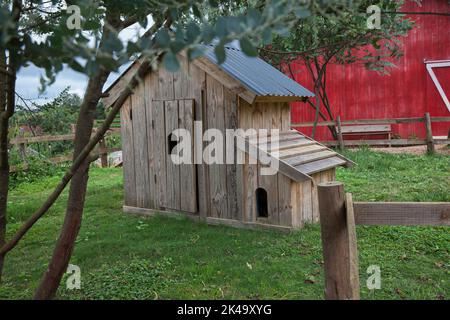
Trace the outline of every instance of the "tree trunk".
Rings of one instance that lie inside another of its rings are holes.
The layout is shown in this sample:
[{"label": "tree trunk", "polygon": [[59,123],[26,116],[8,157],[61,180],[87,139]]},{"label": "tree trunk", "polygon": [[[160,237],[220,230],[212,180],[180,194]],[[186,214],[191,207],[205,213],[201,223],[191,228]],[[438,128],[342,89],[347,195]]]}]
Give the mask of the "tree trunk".
[{"label": "tree trunk", "polygon": [[[89,161],[85,161],[75,174],[71,181],[65,219],[59,238],[53,253],[52,259],[38,288],[35,294],[35,299],[52,299],[55,295],[62,277],[68,265],[81,224],[88,179]],[[74,159],[78,156],[83,149],[88,143],[91,136],[95,118],[95,112],[98,102],[101,97],[103,86],[110,72],[106,70],[102,69],[96,75],[90,78],[83,102],[80,109],[80,113],[77,121],[76,128],[74,146]]]}]

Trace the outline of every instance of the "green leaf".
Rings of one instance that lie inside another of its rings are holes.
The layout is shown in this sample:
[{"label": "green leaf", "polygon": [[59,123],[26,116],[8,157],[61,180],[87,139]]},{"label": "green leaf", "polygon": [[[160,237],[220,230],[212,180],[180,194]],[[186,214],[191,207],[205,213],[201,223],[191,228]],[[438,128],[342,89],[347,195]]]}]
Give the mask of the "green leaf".
[{"label": "green leaf", "polygon": [[161,47],[164,48],[168,47],[170,43],[170,37],[168,33],[165,29],[161,29],[156,33],[155,38],[156,43]]},{"label": "green leaf", "polygon": [[176,72],[179,70],[180,66],[180,64],[176,55],[171,52],[168,52],[164,55],[163,62],[165,69],[171,72]]},{"label": "green leaf", "polygon": [[248,38],[245,37],[240,39],[240,45],[242,50],[247,56],[254,57],[258,56],[258,52],[256,48],[253,45]]},{"label": "green leaf", "polygon": [[214,50],[216,57],[218,61],[218,64],[222,64],[226,59],[226,55],[225,48],[223,44],[219,44],[215,46]]},{"label": "green leaf", "polygon": [[197,47],[193,47],[195,48],[189,48],[188,51],[188,56],[189,60],[193,60],[199,57],[203,56],[204,52],[203,50]]}]

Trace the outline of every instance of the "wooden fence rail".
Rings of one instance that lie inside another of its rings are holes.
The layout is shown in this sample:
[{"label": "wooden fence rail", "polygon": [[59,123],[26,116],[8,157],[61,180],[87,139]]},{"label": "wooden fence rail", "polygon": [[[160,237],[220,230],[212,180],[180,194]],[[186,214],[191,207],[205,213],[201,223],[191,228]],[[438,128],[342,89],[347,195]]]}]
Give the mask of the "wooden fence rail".
[{"label": "wooden fence rail", "polygon": [[[450,122],[450,117],[430,117],[429,113],[425,113],[424,117],[406,118],[382,119],[341,120],[339,116],[334,121],[323,121],[316,124],[313,122],[291,123],[291,128],[301,128],[317,126],[319,127],[328,126],[335,126],[338,133],[338,141],[323,141],[322,144],[329,146],[336,146],[341,148],[349,146],[402,146],[427,145],[427,149],[428,153],[435,153],[435,144],[450,144],[450,137],[446,139],[434,139],[433,137],[431,124],[434,122]],[[426,134],[426,139],[385,139],[363,140],[345,140],[342,133],[342,126],[349,125],[365,125],[390,124],[404,124],[407,123],[424,123]]]},{"label": "wooden fence rail", "polygon": [[318,183],[318,197],[324,262],[325,276],[325,298],[334,300],[349,299],[359,299],[359,283],[358,256],[356,236],[356,225],[379,225],[402,226],[450,226],[450,202],[353,202],[351,194],[345,194],[343,183],[337,182]]},{"label": "wooden fence rail", "polygon": [[[20,136],[15,138],[10,141],[10,144],[17,147],[19,151],[20,157],[22,161],[22,165],[18,166],[11,166],[10,172],[15,172],[20,170],[24,170],[28,169],[27,153],[26,148],[28,144],[48,142],[65,141],[73,141],[76,135],[72,134],[55,135],[47,135],[26,137]],[[103,138],[99,143],[98,148],[92,153],[96,156],[100,156],[102,168],[108,165],[107,157],[108,153],[116,152],[121,150],[121,148],[109,148],[106,146],[106,142]],[[49,158],[47,160],[52,163],[60,163],[72,160],[73,156],[71,153],[66,155]],[[108,135],[120,135],[120,128],[112,128],[108,133]]]}]

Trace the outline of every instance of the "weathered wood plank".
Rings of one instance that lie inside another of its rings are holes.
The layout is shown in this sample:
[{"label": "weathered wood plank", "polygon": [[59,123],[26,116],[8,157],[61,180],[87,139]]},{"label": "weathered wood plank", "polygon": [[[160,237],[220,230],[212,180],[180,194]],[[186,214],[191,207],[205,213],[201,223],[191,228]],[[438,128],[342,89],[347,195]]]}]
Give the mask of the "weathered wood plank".
[{"label": "weathered wood plank", "polygon": [[[218,164],[214,163],[209,165],[209,185],[211,197],[211,217],[228,218],[227,183],[226,176],[227,178],[226,166],[222,164]],[[208,128],[214,128],[224,132],[225,128],[224,103],[224,90],[223,85],[207,74],[207,114]],[[222,150],[216,150],[216,152],[222,152],[222,156],[226,150],[224,145]]]},{"label": "weathered wood plank", "polygon": [[354,215],[352,193],[347,193],[345,198],[346,222],[346,226],[348,237],[348,254],[349,252],[348,260],[350,279],[350,289],[352,293],[352,299],[360,300],[360,294],[359,290],[360,286],[359,275],[359,265],[357,243],[356,230],[355,219]]},{"label": "weathered wood plank", "polygon": [[332,151],[328,150],[324,150],[324,151],[303,155],[297,156],[292,156],[294,157],[284,159],[284,161],[293,166],[296,166],[310,162],[324,159],[332,157],[336,155],[336,153]]},{"label": "weathered wood plank", "polygon": [[[166,157],[166,188],[167,200],[166,207],[172,209],[177,210],[181,210],[180,203],[181,199],[180,186],[180,166],[175,164],[172,159],[171,155],[169,154],[170,150],[167,148]],[[169,140],[173,131],[179,128],[179,112],[178,101],[172,100],[168,100],[164,102],[165,114],[165,127],[166,129],[164,141],[167,143],[167,147],[169,147]]]},{"label": "weathered wood plank", "polygon": [[298,170],[307,174],[311,174],[330,169],[337,166],[343,165],[347,162],[346,161],[336,156],[329,158],[320,160],[304,164],[296,166],[294,167]]},{"label": "weathered wood plank", "polygon": [[342,134],[361,133],[373,132],[382,133],[391,132],[391,125],[355,125],[351,126],[342,126]]},{"label": "weathered wood plank", "polygon": [[[227,144],[228,139],[234,140],[234,137],[228,137],[226,134],[225,144],[233,147],[229,149],[225,148],[225,158],[228,157],[233,160],[232,164],[226,164],[227,186],[228,216],[232,219],[238,219],[242,216],[240,211],[240,207],[238,204],[237,170],[236,159],[236,147],[230,143]],[[224,101],[225,129],[234,129],[238,128],[237,103],[237,95],[231,92],[227,88],[224,91]]]},{"label": "weathered wood plank", "polygon": [[295,228],[300,228],[304,225],[303,210],[302,188],[302,183],[291,181],[291,195],[292,217],[292,227]]},{"label": "weathered wood plank", "polygon": [[302,213],[303,221],[308,223],[312,223],[313,221],[313,205],[314,207],[313,198],[313,194],[314,190],[313,190],[315,186],[312,181],[306,181],[302,183],[301,184],[301,197]]},{"label": "weathered wood plank", "polygon": [[165,128],[164,105],[163,101],[152,101],[152,116],[155,124],[152,128],[154,139],[154,148],[159,151],[154,153],[155,180],[156,192],[155,190],[156,200],[156,205],[160,208],[166,207],[166,192],[167,188],[166,183],[166,165],[167,143],[166,132]]},{"label": "weathered wood plank", "polygon": [[[201,127],[194,132],[194,143],[197,141],[202,141],[202,137],[207,124],[206,113],[206,98],[205,94],[206,86],[206,77],[205,72],[194,65],[190,62],[187,61],[189,73],[189,97],[194,98],[194,103],[195,121],[201,121]],[[208,183],[208,165],[203,162],[203,141],[202,143],[193,145],[195,149],[194,154],[195,159],[198,189],[198,210],[201,217],[206,217],[209,211],[209,188],[207,187]]]},{"label": "weathered wood plank", "polygon": [[245,154],[245,163],[247,163],[243,166],[244,184],[244,201],[243,205],[244,215],[244,221],[251,222],[256,222],[256,210],[255,195],[255,191],[257,187],[257,176],[258,170],[256,164],[250,164],[250,162],[254,163],[255,160],[251,160],[249,154]]},{"label": "weathered wood plank", "polygon": [[355,256],[356,252],[350,253],[350,248],[354,248],[350,243],[349,231],[347,227],[345,204],[345,196],[343,183],[337,182],[319,184],[318,189],[320,212],[321,234],[323,251],[325,275],[325,299],[337,299],[341,300],[356,299],[359,297],[359,288],[351,281],[355,279],[351,272],[349,257]]},{"label": "weathered wood plank", "polygon": [[290,149],[281,151],[280,150],[278,159],[283,159],[294,156],[295,155],[303,155],[320,151],[326,150],[327,148],[323,146],[317,145],[314,141],[310,141],[306,140],[303,146]]},{"label": "weathered wood plank", "polygon": [[128,98],[123,105],[121,109],[121,127],[123,162],[124,188],[124,201],[125,205],[133,206],[137,206],[136,195],[135,173],[134,164],[133,135],[133,129],[131,117],[131,98]]},{"label": "weathered wood plank", "polygon": [[278,193],[278,204],[279,224],[283,226],[287,226],[292,227],[293,225],[293,210],[291,198],[291,180],[287,177],[281,173],[277,173],[277,181],[278,187],[277,185]]},{"label": "weathered wood plank", "polygon": [[194,114],[194,100],[179,100],[179,116],[180,128],[186,129],[190,133],[191,141],[191,147],[190,164],[180,164],[180,174],[181,210],[188,212],[195,213],[197,212],[197,196],[196,175],[195,164],[193,164],[194,150],[194,141],[192,141],[194,128],[194,124],[193,120]]},{"label": "weathered wood plank", "polygon": [[147,127],[146,116],[146,110],[144,92],[144,82],[139,82],[133,95],[131,95],[131,102],[133,115],[132,119],[133,127],[133,143],[135,170],[136,190],[137,206],[140,207],[147,208],[154,207],[150,200],[150,189],[149,174],[148,153]]},{"label": "weathered wood plank", "polygon": [[[157,196],[156,175],[161,173],[156,170],[155,163],[155,159],[161,151],[155,147],[156,142],[155,139],[154,127],[159,123],[155,122],[153,110],[156,106],[152,98],[155,96],[155,91],[157,87],[158,81],[156,73],[149,73],[145,78],[145,92],[144,92],[146,108],[146,119],[147,137],[148,169],[150,188],[149,198],[151,208],[157,208]],[[161,123],[158,124],[163,125]]]},{"label": "weathered wood plank", "polygon": [[440,226],[450,226],[450,203],[444,202],[354,202],[354,206],[355,220],[357,225],[399,225],[412,226],[417,225]]}]

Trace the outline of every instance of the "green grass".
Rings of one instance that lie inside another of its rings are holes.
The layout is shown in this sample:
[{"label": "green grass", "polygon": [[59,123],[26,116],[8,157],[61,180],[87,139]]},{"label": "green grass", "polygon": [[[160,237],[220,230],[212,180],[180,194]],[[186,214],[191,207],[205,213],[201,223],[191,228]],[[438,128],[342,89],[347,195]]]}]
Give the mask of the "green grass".
[{"label": "green grass", "polygon": [[[236,299],[323,299],[323,267],[319,225],[312,225],[288,235],[265,231],[253,231],[211,226],[181,218],[177,219],[160,217],[144,218],[122,214],[122,173],[120,169],[92,169],[83,223],[71,263],[80,266],[82,274],[82,290],[66,290],[64,280],[58,294],[60,299],[190,299],[194,298],[207,299],[225,298]],[[363,299],[450,299],[450,233],[447,227],[357,227],[360,264],[361,292]],[[352,169],[338,169],[338,180],[345,182],[346,190],[353,192],[355,200],[363,201],[450,201],[450,158],[442,156],[389,155],[362,150],[357,152],[347,151],[346,155],[359,164]],[[49,259],[62,222],[67,194],[65,194],[42,220],[41,219],[15,250],[7,256],[4,281],[0,287],[0,299],[31,298]],[[19,184],[11,193],[9,201],[9,216],[8,235],[12,234],[43,200],[60,177],[50,177],[36,182]],[[373,264],[381,266],[382,286],[380,290],[370,291],[366,289],[367,267]]]}]

